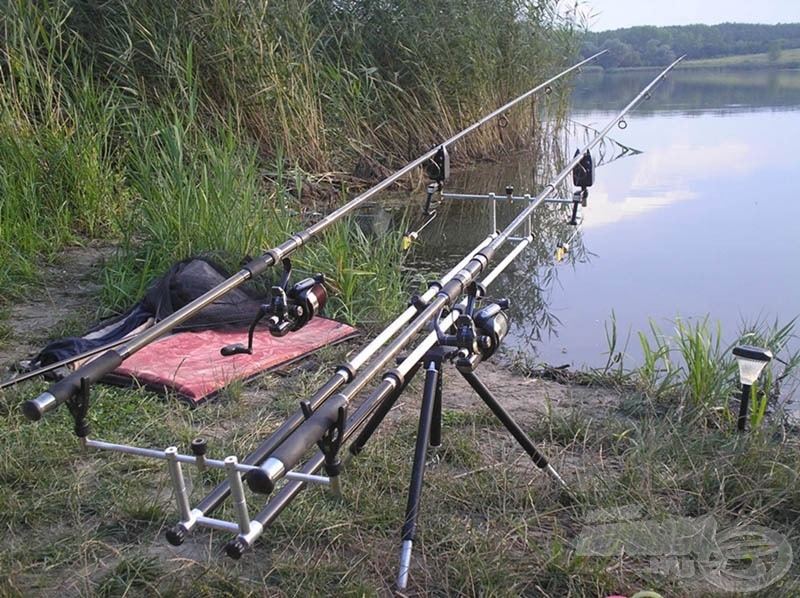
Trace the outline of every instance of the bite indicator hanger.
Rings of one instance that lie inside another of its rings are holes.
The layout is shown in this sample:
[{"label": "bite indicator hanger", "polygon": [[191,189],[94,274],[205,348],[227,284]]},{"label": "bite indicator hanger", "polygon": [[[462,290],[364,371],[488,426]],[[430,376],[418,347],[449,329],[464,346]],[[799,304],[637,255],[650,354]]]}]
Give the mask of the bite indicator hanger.
[{"label": "bite indicator hanger", "polygon": [[557,246],[555,258],[557,262],[562,261],[569,251],[569,244],[565,242],[562,242]]},{"label": "bite indicator hanger", "polygon": [[[573,184],[580,188],[573,192],[572,212],[568,224],[571,226],[578,226],[578,206],[587,207],[588,193],[588,188],[594,184],[595,177],[593,160],[590,152],[587,150],[576,165],[573,168],[572,172]],[[575,235],[573,234],[569,240],[561,242],[557,247],[555,258],[557,262],[562,261],[565,256],[569,253],[570,245],[570,241]],[[579,156],[580,150],[576,150],[574,157]]]},{"label": "bite indicator hanger", "polygon": [[436,217],[437,213],[433,198],[437,191],[441,192],[444,182],[450,177],[450,163],[449,154],[445,145],[441,145],[436,153],[425,165],[425,173],[433,182],[427,185],[427,192],[425,206],[423,212],[424,221],[420,227],[411,232],[406,233],[403,238],[402,245],[403,250],[408,250],[424,228],[430,224]]},{"label": "bite indicator hanger", "polygon": [[404,251],[409,249],[414,241],[418,238],[423,229],[429,225],[437,216],[436,204],[433,201],[433,197],[436,192],[441,190],[442,186],[441,182],[428,183],[426,190],[426,200],[425,207],[422,214],[425,219],[423,223],[415,230],[407,233],[403,236],[402,247]]},{"label": "bite indicator hanger", "polygon": [[280,283],[272,287],[270,303],[261,305],[248,331],[248,346],[239,343],[231,344],[221,348],[220,353],[224,356],[253,353],[253,341],[255,328],[265,316],[269,316],[267,327],[272,336],[281,337],[292,331],[296,331],[304,326],[325,307],[327,300],[327,292],[324,286],[324,276],[320,274],[302,280],[288,288],[291,269],[291,262],[287,257],[282,260],[284,270]]}]

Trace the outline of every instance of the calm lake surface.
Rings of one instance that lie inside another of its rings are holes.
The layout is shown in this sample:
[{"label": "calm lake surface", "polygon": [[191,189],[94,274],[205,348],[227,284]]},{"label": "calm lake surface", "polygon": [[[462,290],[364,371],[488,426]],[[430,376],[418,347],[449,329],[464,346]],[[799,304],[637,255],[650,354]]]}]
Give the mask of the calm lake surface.
[{"label": "calm lake surface", "polygon": [[[628,368],[636,365],[640,355],[637,331],[647,332],[652,321],[666,334],[673,333],[677,317],[692,324],[707,317],[713,328],[719,322],[724,340],[731,343],[745,322],[764,321],[785,324],[800,314],[800,202],[797,191],[800,174],[800,72],[678,72],[674,73],[654,91],[652,97],[626,116],[627,128],[611,130],[614,142],[641,152],[621,154],[619,145],[605,148],[596,176],[583,217],[582,243],[586,254],[550,269],[526,262],[518,265],[491,288],[492,293],[510,296],[515,306],[507,346],[551,365],[602,367],[609,356],[606,335],[613,314]],[[657,73],[585,74],[578,77],[573,95],[572,120],[601,130]],[[451,266],[488,231],[488,218],[461,204],[448,207],[445,223],[425,229],[422,241],[432,248],[419,257]],[[530,180],[528,164],[509,163],[482,167],[453,179],[451,189],[476,193],[501,192],[506,183],[534,195],[540,191]],[[570,153],[587,142],[579,125]],[[544,293],[535,292],[536,285],[544,286]]]}]

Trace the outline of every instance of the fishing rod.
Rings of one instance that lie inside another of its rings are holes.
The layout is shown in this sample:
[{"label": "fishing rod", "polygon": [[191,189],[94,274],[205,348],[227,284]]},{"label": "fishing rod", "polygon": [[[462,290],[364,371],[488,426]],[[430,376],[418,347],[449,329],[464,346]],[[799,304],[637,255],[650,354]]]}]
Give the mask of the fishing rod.
[{"label": "fishing rod", "polygon": [[[426,443],[438,444],[439,429],[434,437],[432,417],[436,409],[441,410],[441,390],[436,361],[428,352],[434,344],[455,344],[459,349],[456,367],[528,453],[533,462],[565,487],[564,481],[533,445],[530,440],[473,373],[477,364],[501,342],[509,324],[498,317],[504,313],[498,303],[490,304],[480,330],[491,342],[475,343],[475,326],[465,343],[458,322],[465,318],[472,327],[479,321],[467,306],[467,316],[456,315],[457,309],[443,315],[449,306],[466,291],[469,305],[478,293],[476,280],[489,265],[494,254],[525,221],[529,227],[532,211],[545,200],[570,173],[575,173],[595,145],[666,76],[684,58],[679,58],[663,71],[622,110],[597,137],[580,150],[573,159],[513,221],[481,250],[450,282],[442,285],[442,289],[405,331],[385,351],[392,356],[429,322],[433,321],[436,332],[432,333],[392,370],[386,373],[375,389],[350,418],[345,418],[346,410],[362,387],[358,380],[367,376],[365,372],[316,411],[307,413],[308,420],[270,456],[260,468],[248,471],[247,484],[256,492],[271,492],[280,478],[297,466],[303,454],[316,443],[320,449],[295,474],[310,475],[331,461],[331,456],[362,427],[367,425],[350,450],[355,456],[425,360],[426,376],[406,517],[403,527],[401,558],[397,586],[401,591],[406,586],[424,473]],[[304,487],[307,480],[295,476],[288,481],[253,519],[245,522],[247,510],[241,510],[239,534],[224,548],[230,557],[239,558]],[[516,247],[501,263],[502,268],[516,258]],[[456,335],[442,333],[455,322]],[[585,200],[587,190],[583,188],[579,198]],[[570,224],[576,223],[574,212]]]},{"label": "fishing rod", "polygon": [[237,273],[118,348],[109,350],[50,387],[36,398],[23,403],[22,410],[27,419],[36,421],[66,401],[78,395],[81,389],[97,382],[118,367],[125,359],[167,333],[218,299],[250,279],[261,275],[268,269],[288,257],[295,251],[333,224],[368,201],[372,197],[411,171],[437,155],[446,155],[446,148],[511,107],[541,90],[549,90],[554,82],[602,55],[606,51],[602,51],[573,65],[507,103],[430,150],[304,230],[295,234],[278,246],[269,250],[246,265]]},{"label": "fishing rod", "polygon": [[[374,365],[387,362],[399,353],[427,325],[449,307],[474,284],[498,251],[522,225],[526,223],[534,210],[556,191],[556,187],[578,167],[585,157],[608,133],[611,129],[623,120],[626,114],[642,101],[650,92],[685,57],[680,57],[660,73],[587,144],[577,152],[575,156],[515,218],[474,256],[460,272],[442,286],[435,298],[427,304],[417,317],[384,351],[383,357],[378,358],[342,390],[334,395],[309,416],[303,424],[257,469],[250,472],[246,480],[252,491],[270,493],[282,477],[296,466],[302,456],[340,421],[342,410],[346,409],[359,391],[378,374]],[[397,383],[389,380],[385,393],[391,392]]]}]

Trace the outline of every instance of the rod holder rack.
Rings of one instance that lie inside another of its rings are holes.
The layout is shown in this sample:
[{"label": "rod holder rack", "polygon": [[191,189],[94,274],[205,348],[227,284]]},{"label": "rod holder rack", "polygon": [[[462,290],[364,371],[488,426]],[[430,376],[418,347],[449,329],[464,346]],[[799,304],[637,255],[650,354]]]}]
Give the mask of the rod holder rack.
[{"label": "rod holder rack", "polygon": [[[204,455],[191,455],[179,453],[177,447],[171,446],[163,450],[151,449],[96,440],[85,437],[80,439],[83,447],[167,461],[169,474],[181,520],[176,527],[167,534],[168,540],[175,545],[181,544],[186,534],[197,526],[237,533],[242,537],[257,537],[261,532],[261,524],[250,519],[242,476],[260,467],[239,462],[236,456],[229,456],[222,460],[210,459]],[[230,487],[234,514],[236,521],[229,521],[205,516],[202,511],[192,508],[182,466],[183,463],[197,466],[198,471],[208,468],[226,469],[228,483]],[[290,471],[283,476],[290,480],[329,486],[331,482],[329,477]]]},{"label": "rod holder rack", "polygon": [[[473,200],[510,201],[511,202],[529,202],[536,198],[529,194],[525,194],[520,196],[511,196],[504,194],[496,194],[494,193],[482,194],[452,193],[444,192],[440,194],[442,199]],[[572,204],[574,199],[558,198],[548,198],[544,200],[545,203],[562,204]]]},{"label": "rod holder rack", "polygon": [[[536,199],[529,194],[517,195],[513,195],[512,187],[508,187],[507,192],[502,194],[494,193],[479,194],[459,193],[455,193],[440,191],[439,196],[441,200],[468,200],[491,201],[491,227],[493,231],[498,230],[497,219],[497,206],[498,202],[507,202],[511,204],[515,202],[524,203],[529,203]],[[563,198],[545,198],[544,203],[575,206],[575,197],[569,199]],[[506,239],[510,242],[517,243],[522,241],[530,234],[531,228],[530,218],[528,218],[524,235],[520,236],[511,236]]]}]

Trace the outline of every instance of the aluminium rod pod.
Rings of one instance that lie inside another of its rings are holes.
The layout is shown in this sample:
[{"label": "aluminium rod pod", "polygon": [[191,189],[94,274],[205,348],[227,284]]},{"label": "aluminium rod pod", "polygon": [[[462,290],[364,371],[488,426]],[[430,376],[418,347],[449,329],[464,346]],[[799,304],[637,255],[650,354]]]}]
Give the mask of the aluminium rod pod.
[{"label": "aluminium rod pod", "polygon": [[[337,367],[333,375],[307,402],[313,411],[345,384],[352,381],[358,371],[398,332],[418,314],[418,309],[411,305],[364,348],[347,362]],[[247,456],[244,463],[251,465],[260,465],[306,418],[299,409],[291,415],[287,420]],[[200,501],[194,510],[204,517],[217,509],[229,495],[230,489],[227,481],[223,481]],[[418,300],[424,305],[436,294],[443,284],[459,271],[480,248],[490,241],[494,235],[490,235],[476,247],[467,254],[458,264],[442,277],[441,281],[433,282]],[[175,545],[181,544],[198,520],[195,518],[181,520],[168,534],[168,540]]]},{"label": "aluminium rod pod", "polygon": [[[387,411],[420,367],[423,356],[438,343],[437,332],[431,331],[395,368],[385,373],[381,382],[378,386],[347,421],[343,440],[347,440],[358,431],[362,430],[348,452],[355,456],[359,450],[359,444],[375,430],[369,430],[370,426],[377,427]],[[300,479],[294,479],[287,482],[268,502],[254,520],[264,529],[275,520],[305,486],[306,482]],[[517,244],[481,281],[477,288],[484,289],[492,285],[499,275],[504,272],[533,240],[533,236],[529,234],[522,242]],[[241,534],[226,546],[226,553],[232,558],[239,559],[256,538],[251,535],[246,537]],[[311,475],[323,465],[325,457],[320,450],[299,469],[300,474]],[[448,328],[466,304],[465,299],[445,317],[446,325],[439,327]],[[191,522],[181,522],[175,529],[184,534],[195,524],[193,519]],[[472,259],[469,255],[453,270],[460,271],[462,265]],[[431,288],[440,288],[444,282],[434,283]],[[451,272],[443,280],[450,276]]]},{"label": "aluminium rod pod", "polygon": [[[570,175],[586,153],[591,151],[627,113],[637,105],[683,58],[683,56],[672,63],[654,79],[627,105],[588,143],[578,152],[537,197],[533,199],[495,238],[477,252],[469,262],[445,284],[434,298],[403,333],[389,346],[377,363],[385,363],[406,346],[417,333],[444,309],[453,305],[479,277],[497,252],[518,228],[526,224],[533,211],[548,197],[555,193],[557,185]],[[268,493],[272,492],[277,482],[289,471],[297,465],[302,455],[316,443],[337,420],[339,408],[346,407],[353,398],[378,372],[372,367],[366,370],[343,391],[337,393],[300,426],[275,452],[266,459],[260,469],[252,471],[247,480],[251,489],[257,492]]]},{"label": "aluminium rod pod", "polygon": [[[344,437],[346,441],[364,426],[379,425],[380,421],[373,418],[380,417],[381,410],[387,410],[419,368],[423,357],[438,341],[436,331],[431,331],[426,336],[397,367],[385,373],[381,382],[378,386],[347,421]],[[306,482],[300,479],[290,480],[272,497],[255,519],[263,530],[281,513],[305,486]],[[482,279],[479,288],[487,288],[496,280],[534,239],[530,234],[521,243],[517,244],[495,268]],[[232,558],[239,559],[255,539],[252,535],[248,538],[240,535],[226,546],[226,552]],[[299,474],[309,475],[318,470],[324,463],[324,456],[320,450],[300,468]],[[460,311],[457,306],[445,318],[448,322],[445,329],[451,325]],[[350,451],[354,456],[359,450],[351,445]],[[183,521],[177,528],[184,532]],[[465,306],[467,301],[463,301],[459,306]],[[361,436],[354,442],[359,444]],[[469,261],[466,257],[461,263]],[[460,264],[455,270],[462,269]],[[440,287],[443,283],[435,283]]]}]

